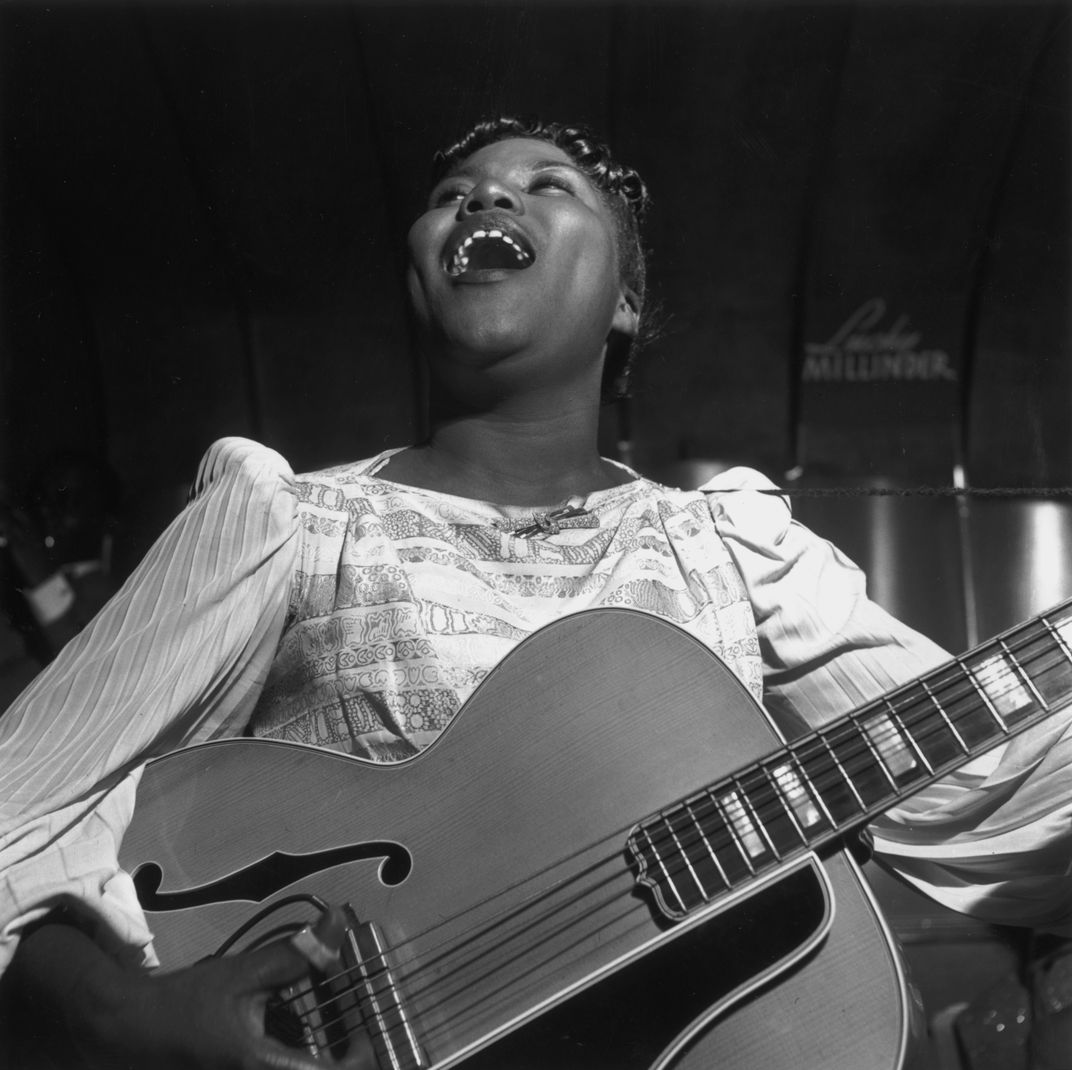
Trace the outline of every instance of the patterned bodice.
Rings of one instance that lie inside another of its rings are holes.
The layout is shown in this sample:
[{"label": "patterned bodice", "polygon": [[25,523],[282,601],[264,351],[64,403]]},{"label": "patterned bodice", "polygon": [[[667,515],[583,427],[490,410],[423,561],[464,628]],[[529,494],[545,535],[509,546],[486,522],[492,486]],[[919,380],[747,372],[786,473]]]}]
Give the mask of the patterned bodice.
[{"label": "patterned bodice", "polygon": [[526,512],[404,486],[374,476],[388,455],[297,479],[299,543],[285,632],[250,725],[252,734],[328,747],[385,762],[410,756],[434,740],[489,671],[522,639],[556,618],[585,609],[612,606],[640,609],[682,626],[724,658],[758,699],[761,693],[761,666],[752,613],[742,581],[716,528],[704,493],[675,491],[641,478],[590,495],[585,503],[591,518],[546,537],[524,540],[508,530]]}]

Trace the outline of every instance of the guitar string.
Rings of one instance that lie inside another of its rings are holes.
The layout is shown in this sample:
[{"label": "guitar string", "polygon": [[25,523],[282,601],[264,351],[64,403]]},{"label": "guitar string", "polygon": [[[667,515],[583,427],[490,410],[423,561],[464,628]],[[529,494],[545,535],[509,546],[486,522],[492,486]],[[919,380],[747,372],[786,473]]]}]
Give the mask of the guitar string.
[{"label": "guitar string", "polygon": [[[855,750],[843,750],[842,755],[842,767],[848,766],[847,772],[856,773],[874,766],[870,748],[862,740]],[[941,721],[934,719],[930,697],[918,698],[910,694],[900,697],[910,699],[910,705],[902,704],[900,708],[894,707],[895,711],[902,716],[902,721],[911,724],[913,719],[910,713],[907,718],[902,715],[916,702],[923,710],[923,717],[935,726],[935,734],[944,735],[945,729]],[[829,767],[832,776],[825,781],[818,777],[809,777],[809,783],[819,786],[820,793],[831,785],[843,784],[844,778],[831,760]],[[892,723],[888,722],[884,737],[892,742],[902,742],[901,736]],[[784,813],[784,808],[777,793],[773,789],[769,792],[774,813]],[[954,697],[961,698],[966,695],[978,700],[978,691],[972,686],[967,686]],[[942,690],[934,691],[935,696],[943,699],[952,707],[952,703],[945,692],[950,691],[948,682]],[[1021,650],[1038,637],[1030,636],[1027,641],[1011,651]],[[1018,676],[1006,668],[1005,675],[1019,683]],[[913,734],[913,738],[923,742],[927,739],[926,734]],[[860,718],[872,707],[865,707],[854,718]],[[853,759],[858,756],[864,760],[864,764],[854,763]],[[795,741],[791,748],[799,749],[800,741]],[[851,722],[847,719],[841,723],[844,728]],[[752,770],[745,770],[739,775],[739,779]],[[860,726],[853,724],[853,728],[860,732]],[[804,737],[804,743],[809,742],[808,737]],[[972,715],[970,710],[964,717]]]},{"label": "guitar string", "polygon": [[[966,726],[986,715],[979,694],[972,686],[957,690],[949,683],[931,689],[931,694],[902,696],[899,700],[866,708],[848,720],[795,741],[785,750],[790,759],[795,759],[805,784],[816,790],[801,793],[810,804],[818,797],[823,803],[832,802],[828,789],[840,787],[842,796],[848,799],[847,781],[863,788],[861,773],[878,773],[888,762],[878,758],[887,743],[906,755],[913,755],[913,749],[904,741],[907,735],[923,753],[936,757],[932,743],[954,739],[932,700],[932,695],[943,707],[953,726],[963,728],[963,735],[972,737]],[[790,803],[778,788],[776,771],[787,764],[776,754],[739,771],[735,776],[712,787],[706,794],[713,807],[721,792],[744,791],[762,823],[769,824],[776,819],[788,819]],[[911,756],[914,767],[912,781],[903,781],[894,788],[881,778],[881,796],[910,793],[931,775],[922,761]],[[822,756],[828,742],[840,756],[844,776],[829,756],[820,763],[831,775],[810,774],[805,770],[807,751]],[[1001,741],[1001,729],[995,717],[986,722],[995,744]],[[967,696],[978,704],[966,712],[958,713],[952,706]],[[1006,671],[1003,681],[1025,690],[1016,672]],[[660,812],[664,819],[680,815],[682,804],[675,804]],[[860,812],[845,818],[843,823],[849,824],[869,808],[853,804]],[[659,836],[659,844],[667,844],[674,837],[669,830]],[[882,717],[882,725],[864,725],[871,717]],[[906,728],[903,734],[890,717],[891,712]],[[859,739],[858,747],[840,745],[852,739]],[[933,763],[940,772],[950,759]],[[1048,665],[1065,664],[1058,658],[1052,658]],[[896,785],[899,775],[887,769]],[[866,734],[872,746],[862,740]]]},{"label": "guitar string", "polygon": [[[899,707],[891,700],[888,706],[909,730],[911,737],[926,755],[928,740],[953,741],[948,728],[932,702],[932,697],[949,704],[950,710],[945,711],[954,727],[964,727],[982,712],[979,691],[972,685],[953,692],[952,682],[921,697],[901,696],[905,701]],[[732,790],[740,788],[751,774],[759,774],[763,779],[759,786],[747,789],[750,802],[764,801],[755,810],[757,818],[766,826],[787,815],[788,806],[770,778],[769,766],[777,762],[768,758],[738,772],[730,781],[722,781],[708,792],[713,802],[720,786]],[[854,751],[843,750],[841,764],[848,776],[840,775],[832,761],[828,765],[833,772],[829,778],[806,777],[807,783],[818,788],[820,798],[829,786],[844,788],[848,779],[859,785],[861,773],[876,770],[879,764],[868,745],[864,743]],[[913,759],[921,772],[915,776],[916,783],[908,782],[895,788],[889,787],[883,776],[881,794],[856,815],[839,823],[849,825],[863,819],[868,810],[888,808],[888,796],[909,795],[933,777],[923,764]],[[868,735],[880,754],[882,742],[897,744],[907,753],[913,753],[905,744],[901,733],[890,720],[886,727]],[[1069,665],[1067,656],[1046,651],[1033,658],[1020,661],[1021,667],[1028,666],[1049,656],[1046,668]],[[816,742],[831,732],[828,727],[792,743],[786,752],[795,756],[807,744]],[[945,766],[962,764],[967,755],[958,753],[952,757],[936,763],[934,776],[941,775]],[[1026,688],[1015,670],[1004,669],[1002,678],[1027,694]],[[953,703],[966,697],[976,700],[977,704],[962,715],[951,709]],[[673,833],[669,830],[658,837],[658,846],[668,846],[675,858],[679,853],[672,847]],[[834,728],[847,728],[850,721],[865,720],[870,707],[865,708]],[[1002,730],[991,713],[990,732],[997,725],[999,733],[992,736],[993,746],[1002,741]],[[731,843],[725,838],[714,844],[716,848],[736,847],[741,850],[739,843]],[[1044,709],[1036,700],[1031,699],[1029,717]],[[911,726],[921,721],[929,727],[923,731],[911,731]],[[673,804],[659,813],[669,815],[683,804]],[[703,841],[703,833],[691,838],[688,845],[692,846]],[[1037,640],[1036,635],[1020,646],[1021,650]],[[862,735],[866,730],[856,723],[855,732]],[[673,875],[686,873],[679,865]],[[879,704],[874,711],[881,714],[884,708]],[[913,706],[919,711],[918,716],[912,713]],[[724,827],[729,823],[723,820],[718,823]],[[696,855],[689,860],[698,861]],[[830,828],[824,817],[823,823]]]},{"label": "guitar string", "polygon": [[[456,1014],[463,1012],[466,1008],[462,1007],[463,1008],[455,1008]],[[486,995],[481,997],[481,1002],[486,1005],[487,1000]],[[584,932],[588,932],[591,937],[591,931],[586,925]],[[517,977],[513,978],[513,983],[517,983]],[[515,974],[516,976],[516,969]]]},{"label": "guitar string", "polygon": [[[785,807],[772,789],[769,793],[771,807],[776,808],[776,814],[785,815]],[[688,848],[696,846],[696,844],[702,842],[700,836],[694,836],[691,841],[680,845],[685,847],[685,855],[688,851]],[[727,847],[732,847],[733,843],[728,836],[721,841],[720,846]],[[862,746],[859,750],[859,754],[869,756],[869,752]],[[805,847],[809,845],[805,842],[793,846]],[[675,875],[685,872],[679,867]],[[674,858],[683,852],[674,851]],[[691,856],[691,861],[696,861],[698,856]],[[671,837],[664,837],[664,842],[668,841]],[[679,834],[678,843],[680,844],[682,838]],[[759,816],[763,818],[765,815],[761,812]],[[965,694],[971,692],[961,692]],[[954,717],[958,716],[954,712]],[[943,695],[943,698],[948,697]]]},{"label": "guitar string", "polygon": [[[417,1014],[427,1014],[443,1003],[491,978],[500,967],[492,955],[498,951],[500,964],[511,942],[520,945],[510,954],[512,963],[534,948],[546,946],[548,940],[561,935],[567,928],[583,924],[612,899],[572,914],[558,931],[549,932],[545,926],[537,940],[531,939],[526,944],[524,932],[506,932],[495,944],[482,946],[478,952],[439,976],[422,963],[419,971],[412,971],[401,979],[407,983],[405,990],[406,999]],[[373,998],[384,997],[383,1002],[392,1003],[395,995],[392,985],[385,976],[380,984],[376,978],[362,977],[356,967],[345,974],[349,986],[338,991],[342,994],[361,992],[371,994]],[[427,992],[434,995],[437,1001],[424,1007],[419,1005]],[[597,932],[599,928],[585,923],[584,932]],[[424,984],[416,987],[412,982],[420,974]],[[510,979],[516,983],[520,976],[515,968]],[[454,1007],[451,1021],[456,1021],[459,1008]],[[533,918],[528,928],[545,919]],[[483,991],[479,1001],[485,1002],[487,993]],[[525,962],[532,962],[531,956],[525,956]],[[586,890],[589,895],[598,885]],[[403,983],[394,978],[397,985]]]},{"label": "guitar string", "polygon": [[355,1004],[355,1006],[356,1006],[356,1005]]},{"label": "guitar string", "polygon": [[[772,788],[771,795],[772,805],[777,807],[777,812],[784,815],[785,808]],[[978,690],[973,687],[967,687],[960,690],[960,696],[971,695],[978,700],[979,697]],[[907,705],[901,707],[900,713],[908,709],[914,704],[927,707],[929,699],[928,695],[928,700],[916,699]],[[1023,688],[1023,684],[1020,682],[1019,677],[1013,670],[1006,668],[1004,671],[1007,676],[1015,681],[1018,687]],[[864,745],[859,748],[859,754],[869,758],[868,762],[869,766],[873,765],[873,759],[870,759],[870,750]],[[891,723],[888,733],[889,737],[899,740],[901,738]],[[1038,636],[1033,636],[1028,639],[1027,643],[1021,643],[1019,649],[1023,649],[1026,645],[1037,640]],[[855,717],[861,719],[865,718],[868,707],[864,707]],[[701,841],[701,837],[696,837],[689,846],[694,846]],[[733,846],[728,837],[725,842],[725,846]],[[742,779],[750,770],[748,770],[737,776]],[[936,728],[940,731],[944,731],[943,725],[938,724]],[[946,701],[950,701],[944,693],[941,697]],[[679,868],[676,872],[679,874],[685,871]],[[950,690],[949,685],[946,685],[945,690]],[[1059,659],[1055,659],[1055,663],[1059,663]],[[931,706],[930,711],[933,715],[933,709]],[[417,974],[413,973],[408,976],[414,976]],[[969,715],[963,715],[965,718]],[[535,894],[539,896],[540,892]],[[954,713],[954,717],[958,716]],[[490,927],[487,931],[491,931]],[[389,953],[385,951],[385,955]],[[933,716],[928,719],[933,719]],[[860,729],[857,724],[857,729]],[[920,739],[924,738],[921,735]],[[843,760],[843,765],[845,764]]]},{"label": "guitar string", "polygon": [[[548,949],[549,937],[563,937],[577,927],[587,938],[598,938],[601,932],[614,928],[621,939],[651,925],[650,911],[639,903],[632,904],[626,913],[609,919],[601,925],[592,927],[589,920],[610,905],[620,902],[620,896],[599,901],[582,913],[569,916],[553,934],[543,932],[509,959],[489,960],[489,949],[483,949],[480,954],[453,971],[453,985],[444,993],[442,979],[430,976],[424,988],[408,987],[405,994],[417,1017],[450,1005],[450,1019],[440,1027],[430,1026],[423,1031],[423,1039],[433,1039],[457,1028],[457,1022],[476,1009],[486,1018],[489,1013],[489,998],[496,994],[503,1000],[510,998],[505,984],[491,992],[476,987],[482,981],[490,981],[494,973],[510,968],[509,983],[514,986],[528,975],[538,975],[541,968],[561,965],[560,953]],[[427,992],[436,995],[436,1002],[424,1007],[418,1005],[421,997]],[[347,988],[342,994],[354,994],[366,986],[363,980]],[[484,973],[459,977],[462,969],[482,968]],[[547,952],[542,960],[535,960],[530,952],[535,949]],[[457,1004],[458,997],[470,992],[472,998],[469,1003]],[[332,1027],[344,1020],[346,1015],[344,1011],[331,1020]],[[623,922],[632,916],[636,918],[636,923],[623,927]],[[359,1023],[346,1032],[351,1033],[366,1026]],[[589,894],[600,889],[606,882],[586,890]],[[524,960],[527,970],[519,971],[516,964]],[[380,1035],[389,1030],[389,1026],[374,1033]],[[550,917],[561,909],[556,907]]]},{"label": "guitar string", "polygon": [[[904,740],[907,734],[926,755],[928,740],[953,739],[934,701],[938,703],[954,725],[967,726],[972,718],[986,716],[985,705],[974,685],[954,690],[955,681],[948,681],[920,695],[912,693],[874,702],[850,717],[792,742],[786,749],[787,756],[797,759],[802,771],[805,767],[801,755],[814,744],[820,753],[824,748],[824,739],[835,747],[849,738],[859,737],[860,745],[853,748],[843,747],[839,752],[842,767],[850,776],[835,775],[825,778],[803,772],[805,782],[818,789],[820,798],[830,785],[845,787],[847,778],[858,782],[856,774],[879,769],[880,763],[862,737],[866,735],[880,755],[884,744],[892,744],[907,755],[913,752]],[[758,772],[766,781],[758,793],[766,796],[775,815],[785,815],[786,807],[771,778],[770,767],[783,765],[778,754],[764,758],[711,788],[710,795],[715,796],[719,787],[736,788]],[[1005,668],[999,681],[1027,692],[1015,670]],[[972,698],[976,704],[965,713],[958,713],[952,706],[963,698]],[[913,757],[912,761],[921,772],[917,777],[921,784],[929,775],[923,763]],[[989,732],[1002,730],[993,715],[987,722]],[[1048,662],[1048,667],[1067,663],[1056,655]],[[907,728],[903,734],[894,723],[890,712]],[[833,773],[837,768],[832,758],[822,763]],[[862,725],[874,718],[882,718],[883,725]],[[917,727],[921,722],[931,730],[921,732]],[[673,804],[660,813],[665,814],[676,809]],[[996,744],[1001,738],[999,733],[993,737]],[[1021,664],[1032,664],[1025,659]]]},{"label": "guitar string", "polygon": [[[605,898],[579,911],[562,916],[568,906],[577,906],[585,897],[601,891],[612,881],[620,881],[624,870],[619,858],[609,858],[601,860],[600,867],[613,863],[614,871],[605,878],[575,893],[565,902],[550,901],[545,896],[537,905],[543,908],[542,916],[529,919],[524,927],[503,933],[497,943],[481,947],[478,952],[439,977],[423,963],[416,969],[403,976],[401,980],[410,982],[420,974],[427,974],[427,982],[423,988],[408,984],[405,995],[417,1011],[426,1015],[461,992],[471,990],[479,981],[488,979],[498,970],[511,966],[511,980],[516,982],[518,975],[516,964],[518,957],[534,948],[543,948],[555,938],[560,938],[580,924],[584,933],[592,935],[601,931],[587,923],[592,916],[621,901],[620,894]],[[559,923],[559,927],[551,932],[544,928],[534,940],[512,952],[509,960],[503,960],[509,942],[523,939],[525,932],[549,920]],[[624,917],[632,913],[638,917],[638,924],[631,927],[630,932],[645,923],[650,925],[650,912],[644,904],[635,901]],[[354,968],[340,973],[336,979],[358,975],[357,979],[346,992],[367,988],[367,979],[359,976],[359,970]],[[415,1006],[426,991],[439,996],[439,1002],[423,1009]],[[483,990],[476,995],[477,1004],[486,1007],[488,992]],[[461,977],[462,971],[484,968],[484,974]],[[602,928],[622,923],[623,914],[610,919]],[[550,952],[544,966],[559,961],[558,953]],[[494,927],[487,927],[479,936],[497,936]],[[457,1015],[468,1008],[452,1008],[452,1022],[457,1021]],[[376,994],[383,995],[390,991],[391,985],[386,983]],[[493,951],[501,953],[498,964],[489,958]],[[444,984],[446,978],[452,979],[453,990]],[[537,965],[530,965],[530,972],[536,972]],[[535,961],[528,954],[526,961],[531,964]],[[307,995],[311,989],[306,988],[303,993]]]},{"label": "guitar string", "polygon": [[[971,694],[977,701],[980,697],[978,691],[974,688],[962,688],[960,691],[960,696]],[[909,705],[923,705],[922,700],[917,699],[913,698],[910,704],[902,705],[902,712],[906,711],[909,707]],[[464,1014],[466,1007],[456,1008],[452,1008],[454,1019],[456,1021],[459,1014]],[[1019,686],[1019,679],[1018,675],[1010,671],[1010,676],[1017,681]],[[486,997],[481,996],[481,1004],[486,1006]],[[740,779],[744,779],[748,772],[746,772],[739,774]],[[585,931],[589,938],[592,936],[591,931],[586,928]],[[942,698],[949,702],[949,696],[943,693]],[[944,691],[952,691],[951,687],[947,685]],[[516,985],[516,970],[515,975],[511,979]],[[784,813],[784,808],[779,805],[779,811]],[[472,979],[467,982],[470,986],[474,983]],[[933,716],[927,719],[931,723],[933,723]],[[979,706],[976,706],[972,712],[977,712]],[[864,753],[866,748],[861,748],[860,753]],[[954,711],[952,716],[954,718],[958,716]],[[705,891],[704,896],[705,898],[709,898]],[[495,969],[502,967],[492,967],[492,972]],[[931,712],[933,715],[933,707],[931,704]],[[1025,645],[1027,644],[1021,644],[1021,650]],[[1054,663],[1058,663],[1055,658]],[[484,979],[482,978],[477,978],[477,980]],[[701,904],[696,904],[697,907]],[[679,870],[680,873],[684,871]],[[863,716],[861,714],[857,716]],[[962,715],[966,717],[968,715]],[[1033,639],[1029,641],[1034,641]],[[790,854],[793,852],[789,852]],[[702,885],[701,888],[702,891]]]},{"label": "guitar string", "polygon": [[[458,945],[459,938],[479,937],[491,926],[508,922],[520,912],[561,887],[595,873],[598,869],[607,864],[607,859],[599,859],[571,876],[548,885],[541,885],[529,894],[519,903],[513,903],[490,918],[474,921],[471,926],[459,933],[450,928],[467,915],[475,912],[541,878],[552,874],[554,870],[569,866],[586,854],[605,845],[620,843],[633,826],[629,825],[613,830],[602,839],[581,847],[567,856],[560,858],[504,887],[485,899],[470,904],[465,910],[410,936],[404,942],[386,947],[380,951],[382,956],[396,955],[409,946],[414,946],[426,936],[439,932],[444,934],[439,943],[422,948],[422,957],[441,950],[449,952]],[[432,958],[431,964],[440,961]]]},{"label": "guitar string", "polygon": [[[470,1020],[476,1022],[482,1019],[485,1024],[477,1027],[485,1036],[517,1013],[516,997],[510,989],[525,973],[519,974],[514,961],[508,964],[512,968],[507,984],[503,984],[493,990],[479,989],[472,983],[457,987],[456,991],[429,1008],[414,1007],[415,1018],[436,1008],[449,1008],[451,1018],[438,1024],[428,1024],[420,1031],[419,1042],[425,1046],[440,1040],[448,1043],[452,1033],[456,1035],[459,1027],[465,1028]],[[360,1002],[355,998],[353,1006],[342,1008],[332,1021],[331,1029],[341,1025],[345,1038],[361,1031],[375,1038],[388,1036],[397,1041],[397,1027],[387,1023],[369,1028],[369,1024],[361,1020],[349,1025],[348,1018],[354,1010],[360,1011]],[[641,922],[628,929],[618,929],[623,938],[643,928],[648,919],[645,915]],[[578,931],[588,937],[598,937],[600,929],[586,926]],[[471,997],[468,1002],[457,1002],[467,991]],[[557,959],[539,964],[546,967],[556,965]],[[330,1045],[315,1038],[322,1050]],[[528,973],[537,973],[538,965],[529,968]],[[325,1032],[320,1028],[314,1032]]]},{"label": "guitar string", "polygon": [[[586,923],[591,916],[621,902],[621,895],[616,895],[598,902],[583,913],[572,915],[553,933],[541,933],[538,940],[531,943],[531,948],[543,948],[547,943],[549,937],[562,936],[580,924],[582,933],[590,938],[598,937],[600,930]],[[456,1022],[459,1015],[478,1006],[487,1016],[488,992],[474,990],[475,981],[489,977],[493,973],[509,967],[511,971],[511,982],[516,983],[518,976],[515,957],[492,966],[479,978],[466,977],[457,987],[457,991],[473,991],[475,1000],[470,1006],[452,1007],[451,1023]],[[652,924],[649,907],[639,901],[633,901],[626,913],[609,919],[601,928],[617,926],[620,938]],[[530,967],[528,972],[535,973],[540,965],[548,966],[560,962],[559,954],[552,951],[548,953],[545,960]],[[487,949],[482,949],[479,956],[462,965],[462,969],[481,965],[481,958],[487,958]],[[584,890],[580,895],[590,895],[606,886],[608,879]],[[561,904],[552,904],[550,911],[545,911],[546,917],[553,918],[562,911]],[[405,993],[414,1003],[423,990],[414,990],[412,986]],[[442,1006],[446,1000],[441,998],[439,1003],[428,1008],[414,1008],[420,1013],[426,1014],[437,1006]],[[632,916],[637,921],[622,932],[622,922]],[[619,879],[622,872],[617,869],[609,879]],[[441,979],[430,978],[431,985],[441,984]],[[425,1031],[426,1036],[436,1035],[434,1028]],[[512,933],[507,935],[507,940],[515,938],[516,934]],[[352,1028],[349,1032],[362,1027],[358,1025]],[[607,859],[616,863],[620,865],[617,859]],[[461,971],[456,967],[454,975]],[[528,962],[534,961],[529,955]],[[498,991],[505,992],[505,987]],[[454,998],[453,994],[446,999]]]},{"label": "guitar string", "polygon": [[[977,693],[974,688],[966,688],[962,690],[961,694],[970,694],[978,700],[978,693]],[[771,796],[774,800],[778,807],[779,812],[784,813],[784,808],[778,800],[776,796]],[[1022,687],[1022,684],[1019,683],[1019,679],[1016,674],[1009,671],[1008,675],[1017,681],[1018,686]],[[862,754],[866,753],[866,748],[860,748],[860,753]],[[1034,636],[1033,638],[1028,641],[1034,641]],[[1021,649],[1022,646],[1027,644],[1021,644]],[[947,697],[943,695],[942,698]],[[902,707],[903,710],[906,707]]]},{"label": "guitar string", "polygon": [[[1003,655],[1007,654],[1023,669],[1028,660],[1015,656],[1044,637],[1053,645],[1036,657],[1046,656],[1051,650],[1058,650],[1048,665],[1066,665],[1069,659],[1040,623],[1034,632],[1035,622],[1030,622],[1014,634],[1027,637],[1017,645],[1009,634],[1004,649],[996,643],[985,645],[952,665],[957,677],[936,684],[920,695],[915,685],[908,685],[865,706],[851,715],[793,742],[785,751],[804,775],[804,782],[812,788],[810,802],[817,795],[825,806],[829,787],[846,789],[846,782],[856,785],[861,773],[887,768],[881,756],[883,744],[894,744],[907,753],[912,752],[889,715],[891,711],[904,725],[908,736],[927,755],[929,741],[952,740],[938,710],[946,712],[942,703],[948,704],[954,724],[966,726],[970,718],[987,713],[981,687],[972,683],[967,666],[974,661],[978,670],[980,656],[990,648],[1001,657],[1001,670],[991,683],[1005,683],[1027,693],[1020,676]],[[789,806],[771,778],[771,768],[778,766],[779,754],[762,759],[686,802],[705,797],[716,811],[720,788],[745,795],[764,828],[776,818],[787,819]],[[684,803],[678,802],[652,816],[652,821],[662,817],[666,830],[659,833],[655,848],[670,845],[676,834],[680,843],[682,833],[670,826],[669,817],[680,816]],[[730,819],[721,818],[717,823],[728,834],[712,846],[740,854],[746,869],[752,868],[742,845],[740,832],[734,837]],[[817,745],[821,753],[828,745],[841,763],[840,771],[833,757],[821,760],[819,773],[810,775],[804,771],[803,755],[808,745]],[[894,790],[894,796],[916,790],[931,776],[924,764],[916,760],[915,765],[922,771],[915,785],[905,784],[903,790]],[[952,705],[966,697],[975,701],[973,707],[959,716]],[[838,824],[850,824],[873,808],[877,800],[873,799],[871,805],[862,807],[859,814],[844,819]],[[950,669],[949,663],[924,676],[924,681]],[[846,746],[834,751],[846,738],[858,740],[858,746]],[[1000,723],[992,715],[987,729],[1001,731]],[[688,837],[688,847],[703,840],[702,829],[700,835]],[[760,784],[748,786],[749,777],[760,777]],[[968,684],[957,692],[952,689],[964,679]],[[882,798],[891,794],[883,779]],[[880,727],[865,724],[881,717]],[[926,731],[917,731],[920,720],[928,727]],[[669,848],[673,857],[679,857],[674,844]],[[1051,613],[1056,620],[1063,606]],[[937,762],[939,771],[950,762]],[[752,822],[741,822],[752,832]],[[685,872],[679,864],[675,876]],[[824,765],[829,772],[829,776],[822,776]],[[741,803],[741,813],[747,818],[747,812]],[[1032,699],[1031,707],[1039,705]]]},{"label": "guitar string", "polygon": [[[558,860],[537,873],[530,875],[492,897],[474,904],[461,913],[425,930],[425,934],[439,931],[445,935],[439,943],[422,949],[421,969],[430,969],[459,949],[486,936],[507,924],[517,921],[525,911],[541,906],[550,895],[569,889],[587,877],[594,877],[601,868],[613,863],[615,870],[608,878],[593,887],[599,888],[609,880],[617,879],[629,869],[622,860],[621,849],[614,855],[599,859],[582,870],[549,886],[541,886],[529,894],[523,902],[511,905],[491,918],[474,924],[460,933],[449,931],[452,923],[490,903],[494,898],[503,896],[534,881],[554,868],[560,868],[584,854],[613,843],[619,844],[629,828],[623,828],[614,831],[601,840],[583,848],[567,859]],[[404,949],[417,946],[419,934],[403,942],[384,949],[380,953],[382,957],[396,955]],[[409,959],[392,963],[395,970],[417,960]],[[347,975],[347,970],[328,980],[336,981]],[[429,958],[429,953],[440,953],[437,957]],[[513,930],[507,937],[511,939],[517,930]],[[592,888],[582,888],[583,895]]]},{"label": "guitar string", "polygon": [[[473,904],[464,911],[417,934],[398,944],[384,948],[381,952],[382,957],[396,956],[390,967],[397,975],[407,979],[414,974],[399,974],[405,967],[416,961],[415,957],[399,959],[399,952],[416,947],[421,937],[436,932],[443,934],[440,942],[422,950],[421,969],[429,969],[466,945],[476,941],[517,920],[525,912],[541,906],[551,894],[561,890],[566,890],[610,863],[616,866],[610,880],[618,878],[629,869],[623,859],[623,841],[632,825],[614,830],[602,839],[584,847],[563,859],[556,860],[534,874],[529,875],[486,899]],[[491,918],[477,921],[459,934],[451,928],[453,924],[511,892],[533,884],[539,879],[574,863],[584,855],[613,844],[617,849],[609,858],[601,858],[577,872],[548,885],[539,885],[520,903],[513,903]],[[304,995],[304,991],[298,991],[292,996],[295,1000]],[[437,952],[438,956],[428,960],[428,954]],[[333,981],[346,975],[344,971]]]}]

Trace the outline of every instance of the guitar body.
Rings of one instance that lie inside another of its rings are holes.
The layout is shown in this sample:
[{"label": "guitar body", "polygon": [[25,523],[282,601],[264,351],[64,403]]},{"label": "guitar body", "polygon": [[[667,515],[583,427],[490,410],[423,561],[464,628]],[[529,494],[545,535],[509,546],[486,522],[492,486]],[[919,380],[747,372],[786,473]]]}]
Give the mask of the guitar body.
[{"label": "guitar body", "polygon": [[[522,1069],[526,1067],[708,1070],[897,1070],[905,1056],[907,996],[898,958],[856,866],[844,852],[821,859],[809,854],[748,888],[673,922],[662,916],[625,848],[634,823],[782,745],[782,739],[736,678],[702,645],[670,624],[628,610],[595,610],[562,619],[526,640],[488,677],[440,739],[419,755],[398,765],[377,765],[312,748],[254,740],[226,740],[178,752],[148,766],[120,860],[135,876],[163,964],[180,967],[211,953],[261,907],[301,890],[352,907],[359,920],[377,925],[410,1022],[429,1065]],[[294,917],[311,920],[313,909],[298,905],[268,919],[268,929]]]}]

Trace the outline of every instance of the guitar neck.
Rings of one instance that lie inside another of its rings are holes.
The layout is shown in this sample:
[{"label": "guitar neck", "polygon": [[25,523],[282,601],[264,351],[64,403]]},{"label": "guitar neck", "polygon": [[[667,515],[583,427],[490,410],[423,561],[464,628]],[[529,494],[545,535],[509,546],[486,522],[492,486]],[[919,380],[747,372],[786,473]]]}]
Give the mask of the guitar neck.
[{"label": "guitar neck", "polygon": [[791,858],[843,837],[914,792],[1050,715],[1072,700],[1072,599],[891,692],[641,823],[630,837],[630,846],[669,914],[678,917],[720,895],[748,883]]}]

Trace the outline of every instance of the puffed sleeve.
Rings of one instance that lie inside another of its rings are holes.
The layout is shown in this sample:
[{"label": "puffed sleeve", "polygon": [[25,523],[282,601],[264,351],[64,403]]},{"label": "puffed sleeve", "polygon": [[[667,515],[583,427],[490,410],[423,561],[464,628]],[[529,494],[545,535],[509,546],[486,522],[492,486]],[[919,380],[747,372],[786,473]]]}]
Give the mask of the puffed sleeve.
[{"label": "puffed sleeve", "polygon": [[234,438],[215,443],[202,460],[189,506],[170,525],[118,593],[0,718],[0,968],[12,958],[21,928],[57,906],[73,906],[102,943],[132,961],[152,963],[151,938],[129,879],[117,863],[118,846],[132,813],[137,782],[145,760],[175,748],[242,731],[263,683],[285,622],[297,543],[296,501],[293,474],[281,456],[257,443]]},{"label": "puffed sleeve", "polygon": [[[876,858],[943,904],[996,923],[1027,925],[1072,935],[1072,741],[1072,710],[1067,710],[959,769],[879,818],[872,826]],[[763,475],[740,467],[721,474],[705,486],[715,523],[738,567],[751,598],[764,665],[765,702],[774,711],[786,704],[814,728],[859,706],[949,660],[940,647],[887,614],[867,597],[864,574],[832,545],[792,519],[788,504]]]}]

